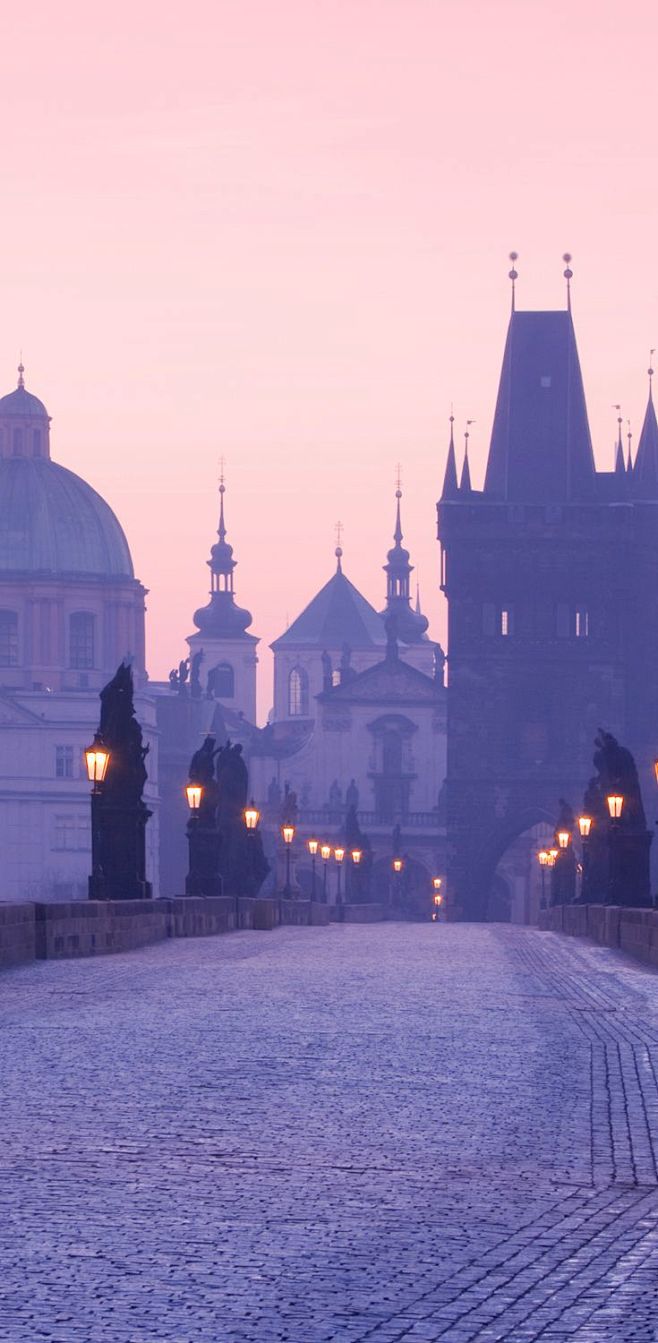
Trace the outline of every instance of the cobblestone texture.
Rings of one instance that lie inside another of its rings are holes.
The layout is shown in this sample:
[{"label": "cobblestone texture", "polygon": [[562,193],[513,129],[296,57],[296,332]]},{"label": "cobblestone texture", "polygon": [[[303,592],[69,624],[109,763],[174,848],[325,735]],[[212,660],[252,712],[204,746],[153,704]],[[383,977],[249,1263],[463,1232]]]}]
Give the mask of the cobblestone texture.
[{"label": "cobblestone texture", "polygon": [[0,980],[3,1077],[0,1201],[0,1340],[7,1343],[366,1343],[638,1342],[658,1339],[658,976],[609,951],[534,932],[494,926],[388,925],[297,929],[162,945],[100,961],[41,964],[6,972]]}]

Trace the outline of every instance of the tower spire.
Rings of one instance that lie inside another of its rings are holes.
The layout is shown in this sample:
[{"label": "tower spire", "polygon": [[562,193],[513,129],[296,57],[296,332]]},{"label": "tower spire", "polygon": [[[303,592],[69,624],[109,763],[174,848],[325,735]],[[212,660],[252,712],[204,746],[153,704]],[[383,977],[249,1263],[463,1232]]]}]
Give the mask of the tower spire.
[{"label": "tower spire", "polygon": [[515,310],[515,286],[518,275],[515,265],[518,258],[518,254],[515,250],[509,253],[509,259],[512,263],[512,267],[509,272],[509,279],[511,280],[512,286],[511,310],[513,314]]},{"label": "tower spire", "polygon": [[225,477],[224,472],[224,458],[222,457],[220,463],[220,483],[219,487],[220,501],[220,514],[218,532],[220,543],[225,543],[226,531],[224,513]]},{"label": "tower spire", "polygon": [[571,280],[573,277],[573,272],[570,267],[572,257],[570,253],[565,252],[562,259],[565,263],[566,267],[563,274],[567,284],[567,309],[570,314],[571,312]]},{"label": "tower spire", "polygon": [[453,431],[454,421],[454,415],[451,411],[450,420],[450,435],[449,446],[443,485],[442,500],[456,499],[458,495],[458,485]]},{"label": "tower spire", "polygon": [[467,420],[464,436],[464,456],[460,487],[460,494],[471,494],[471,481],[468,451],[470,434],[469,432],[470,426],[476,421],[472,420]]},{"label": "tower spire", "polygon": [[625,475],[625,467],[623,446],[622,439],[622,417],[620,404],[615,404],[614,407],[618,412],[617,419],[618,431],[615,452],[615,473],[619,475]]},{"label": "tower spire", "polygon": [[649,384],[648,397],[644,421],[640,435],[633,468],[633,493],[638,499],[654,501],[658,499],[658,426],[652,392],[652,382],[654,374],[653,361],[655,349],[651,349],[648,372]]},{"label": "tower spire", "polygon": [[630,418],[627,421],[628,430],[627,428],[627,442],[628,446],[627,455],[627,467],[626,465],[627,474],[631,474],[633,469],[632,462],[632,432]]}]

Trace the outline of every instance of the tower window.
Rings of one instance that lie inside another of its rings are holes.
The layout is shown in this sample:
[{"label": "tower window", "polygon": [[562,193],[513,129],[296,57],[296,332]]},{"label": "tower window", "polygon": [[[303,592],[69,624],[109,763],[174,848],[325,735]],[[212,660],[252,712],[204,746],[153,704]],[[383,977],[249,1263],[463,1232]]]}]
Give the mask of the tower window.
[{"label": "tower window", "polygon": [[308,712],[308,678],[306,673],[302,668],[296,667],[290,671],[288,682],[288,710],[289,716],[305,716]]},{"label": "tower window", "polygon": [[209,673],[208,682],[208,687],[213,695],[218,698],[233,698],[235,694],[235,677],[233,667],[227,663],[220,663]]},{"label": "tower window", "polygon": [[94,648],[95,618],[92,613],[78,612],[70,615],[69,626],[69,663],[72,668],[83,670],[94,667]]},{"label": "tower window", "polygon": [[508,608],[503,608],[500,612],[499,632],[504,637],[510,636],[512,633],[513,620],[512,622],[512,611]]},{"label": "tower window", "polygon": [[585,638],[589,637],[589,611],[580,607],[575,614],[575,632],[577,638]]},{"label": "tower window", "polygon": [[13,667],[18,665],[18,618],[15,612],[0,609],[0,667]]}]

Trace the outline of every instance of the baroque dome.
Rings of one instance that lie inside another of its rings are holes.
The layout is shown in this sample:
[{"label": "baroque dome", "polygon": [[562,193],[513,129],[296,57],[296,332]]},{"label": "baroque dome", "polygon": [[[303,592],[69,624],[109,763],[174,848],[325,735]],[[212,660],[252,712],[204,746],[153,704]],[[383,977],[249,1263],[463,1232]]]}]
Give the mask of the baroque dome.
[{"label": "baroque dome", "polygon": [[46,458],[4,457],[0,461],[0,572],[133,578],[134,572],[128,543],[116,516],[100,495],[76,474]]},{"label": "baroque dome", "polygon": [[0,574],[105,578],[110,577],[135,578],[127,540],[117,519],[102,497],[80,477],[50,459],[50,418],[43,402],[25,389],[21,362],[17,388],[0,399]]}]

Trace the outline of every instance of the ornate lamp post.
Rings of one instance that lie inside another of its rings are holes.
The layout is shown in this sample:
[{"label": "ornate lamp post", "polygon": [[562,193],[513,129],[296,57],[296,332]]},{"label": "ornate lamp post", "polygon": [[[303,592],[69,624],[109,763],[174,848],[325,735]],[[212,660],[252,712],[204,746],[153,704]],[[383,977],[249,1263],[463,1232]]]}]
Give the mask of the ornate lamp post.
[{"label": "ornate lamp post", "polygon": [[620,840],[620,825],[624,804],[624,798],[622,794],[616,792],[606,795],[606,801],[610,817],[609,838],[609,863],[608,904],[614,904],[616,899],[621,904],[621,890],[622,882]]},{"label": "ornate lamp post", "polygon": [[311,902],[315,901],[316,895],[316,860],[319,844],[319,840],[311,838],[307,842],[308,851],[311,857],[312,867]]},{"label": "ornate lamp post", "polygon": [[393,873],[393,890],[395,894],[395,901],[399,906],[400,902],[400,895],[401,881],[404,864],[402,857],[394,857],[391,864]]},{"label": "ornate lamp post", "polygon": [[588,860],[589,839],[592,825],[592,818],[587,815],[581,815],[578,819],[578,825],[581,842],[582,854],[580,898],[583,902],[587,894],[588,872],[587,868]]},{"label": "ornate lamp post", "polygon": [[433,900],[432,921],[439,922],[440,909],[443,902],[443,896],[441,892],[442,879],[436,875],[432,880],[433,892]]},{"label": "ornate lamp post", "polygon": [[541,908],[545,910],[546,906],[545,875],[546,868],[550,863],[550,854],[546,849],[542,849],[537,854],[538,862],[540,866],[541,882]]},{"label": "ornate lamp post", "polygon": [[337,898],[336,903],[340,911],[340,917],[342,920],[343,912],[342,906],[343,906],[341,882],[341,875],[342,865],[345,854],[345,849],[337,846],[334,850],[334,856],[337,866]]},{"label": "ornate lamp post", "polygon": [[84,752],[88,778],[92,785],[91,802],[92,870],[88,884],[88,894],[90,899],[101,899],[105,897],[105,882],[101,859],[101,845],[99,827],[99,803],[110,757],[110,752],[105,746],[99,732],[97,732],[92,743]]},{"label": "ornate lamp post", "polygon": [[284,841],[286,857],[286,878],[284,891],[283,893],[286,898],[290,898],[291,894],[290,877],[290,866],[291,848],[295,834],[295,827],[291,824],[284,824],[281,828],[281,833]]},{"label": "ornate lamp post", "polygon": [[189,813],[189,817],[187,829],[188,839],[188,872],[185,885],[186,895],[198,895],[203,894],[203,881],[199,866],[199,828],[200,824],[199,813],[204,790],[201,784],[188,784],[185,790]]},{"label": "ornate lamp post", "polygon": [[323,863],[323,902],[327,904],[327,879],[328,865],[331,855],[331,846],[327,844],[322,844],[320,850]]}]

